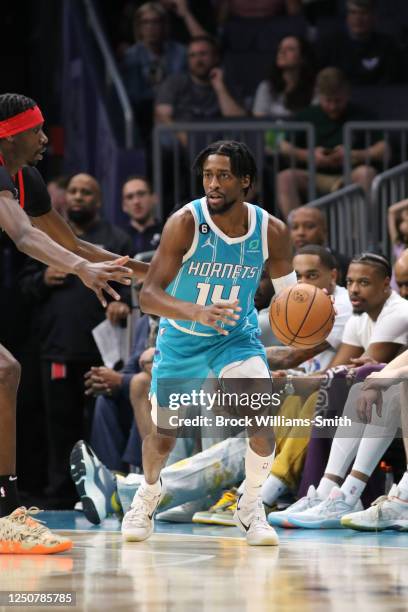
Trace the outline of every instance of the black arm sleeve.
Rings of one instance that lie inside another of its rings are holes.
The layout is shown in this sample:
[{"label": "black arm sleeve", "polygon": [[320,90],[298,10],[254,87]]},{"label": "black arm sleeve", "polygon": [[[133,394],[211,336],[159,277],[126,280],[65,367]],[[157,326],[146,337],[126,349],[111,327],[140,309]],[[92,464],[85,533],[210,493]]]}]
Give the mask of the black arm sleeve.
[{"label": "black arm sleeve", "polygon": [[0,166],[0,191],[10,191],[13,195],[14,196],[16,192],[16,189],[11,177],[7,170],[4,166]]},{"label": "black arm sleeve", "polygon": [[25,166],[23,169],[23,176],[25,195],[25,200],[24,209],[27,214],[32,217],[42,216],[51,210],[51,200],[45,183],[38,170],[33,167]]}]

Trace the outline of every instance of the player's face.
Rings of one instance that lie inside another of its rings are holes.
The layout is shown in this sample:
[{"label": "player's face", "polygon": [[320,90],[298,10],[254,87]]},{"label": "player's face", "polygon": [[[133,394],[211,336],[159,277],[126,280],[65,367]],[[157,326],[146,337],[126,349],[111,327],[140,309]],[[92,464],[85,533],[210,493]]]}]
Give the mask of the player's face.
[{"label": "player's face", "polygon": [[296,250],[303,246],[311,244],[322,245],[325,239],[325,233],[322,221],[317,215],[317,211],[313,209],[300,209],[291,214],[290,223],[290,230],[292,241]]},{"label": "player's face", "polygon": [[284,38],[279,45],[276,60],[276,65],[281,69],[297,67],[300,63],[301,59],[300,52],[301,54],[299,41],[294,37],[289,37]]},{"label": "player's face", "polygon": [[149,186],[142,180],[138,179],[132,179],[125,183],[122,190],[122,206],[123,210],[131,219],[141,223],[145,222],[152,215],[155,204],[155,200],[153,195],[150,190]]},{"label": "player's face", "polygon": [[244,195],[244,189],[249,187],[250,180],[249,177],[237,177],[232,173],[231,168],[230,158],[224,155],[213,154],[208,157],[203,165],[203,183],[204,189],[207,199],[208,208],[211,214],[223,214],[228,210],[237,202],[242,202]]},{"label": "player's face", "polygon": [[66,208],[68,216],[72,221],[80,223],[82,221],[87,222],[96,216],[100,203],[100,196],[98,184],[93,177],[85,174],[80,174],[73,177],[69,182],[66,193]]},{"label": "player's face", "polygon": [[335,121],[341,119],[345,112],[349,99],[349,94],[346,90],[335,95],[328,96],[320,94],[319,97],[319,103],[323,111],[331,120]]},{"label": "player's face", "polygon": [[405,299],[408,299],[408,267],[401,264],[397,262],[394,269],[396,283],[397,283],[400,295]]},{"label": "player's face", "polygon": [[389,278],[384,278],[377,269],[372,266],[361,263],[353,263],[349,266],[346,280],[346,284],[354,314],[360,314],[364,312],[369,313],[377,309],[384,302],[389,289]]},{"label": "player's face", "polygon": [[211,71],[218,63],[218,56],[212,45],[205,41],[201,41],[190,44],[188,51],[188,60],[189,70],[191,74],[199,79],[204,79],[208,78]]},{"label": "player's face", "polygon": [[48,139],[43,130],[43,124],[39,124],[39,125],[18,134],[13,137],[16,149],[16,154],[19,160],[22,160],[22,164],[35,165],[43,159],[43,155],[46,150],[46,146],[48,142]]},{"label": "player's face", "polygon": [[332,294],[336,283],[337,271],[336,269],[330,270],[323,265],[318,255],[304,254],[294,256],[293,264],[297,277],[298,282],[313,285],[321,289],[326,289],[330,295]]}]

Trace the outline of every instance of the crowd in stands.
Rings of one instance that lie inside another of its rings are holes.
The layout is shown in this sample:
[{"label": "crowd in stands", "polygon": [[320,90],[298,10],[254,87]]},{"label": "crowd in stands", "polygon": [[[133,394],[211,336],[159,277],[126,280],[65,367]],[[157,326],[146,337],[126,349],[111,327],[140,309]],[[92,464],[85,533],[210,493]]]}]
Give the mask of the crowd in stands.
[{"label": "crowd in stands", "polygon": [[[315,128],[316,189],[322,195],[343,186],[343,127],[346,122],[373,118],[373,108],[353,103],[353,88],[386,86],[405,83],[403,30],[408,24],[408,10],[400,19],[379,21],[383,5],[372,0],[272,0],[199,0],[162,0],[153,2],[121,2],[112,19],[111,40],[146,150],[150,152],[152,127],[182,121],[205,121],[224,118],[287,119],[310,122]],[[3,235],[1,239],[2,297],[9,295],[2,320],[6,346],[14,351],[25,364],[19,399],[19,469],[26,498],[54,508],[72,507],[78,498],[69,473],[69,453],[79,438],[88,441],[109,470],[141,471],[141,442],[151,427],[148,393],[158,322],[154,316],[134,316],[138,300],[126,288],[121,290],[122,301],[109,304],[105,313],[95,297],[72,277],[31,260],[23,260]],[[323,344],[306,350],[279,346],[269,326],[269,305],[274,293],[269,278],[263,276],[255,301],[271,374],[290,390],[281,414],[310,417],[317,407],[323,378],[329,394],[332,380],[342,380],[341,392],[331,391],[337,415],[352,413],[366,375],[390,362],[408,346],[408,201],[396,202],[388,209],[393,270],[386,257],[373,252],[351,257],[330,248],[325,216],[319,209],[305,206],[308,185],[306,144],[301,135],[291,140],[282,135],[279,144],[281,158],[296,159],[297,168],[288,165],[277,174],[278,200],[272,210],[288,222],[294,249],[293,265],[299,280],[326,290],[335,300],[337,311],[334,329]],[[384,493],[384,481],[377,467],[386,452],[396,478],[405,470],[406,458],[393,438],[400,424],[400,404],[393,394],[392,416],[386,424],[356,424],[351,436],[339,428],[335,436],[321,438],[313,427],[301,437],[284,430],[277,432],[277,452],[272,472],[264,488],[264,503],[275,509],[288,493],[297,505],[290,507],[300,526],[311,526],[317,514],[302,515],[329,499],[343,507],[343,515],[360,507],[362,493],[365,506]],[[53,207],[68,220],[76,235],[120,254],[151,254],[159,244],[162,224],[157,215],[157,197],[148,178],[134,174],[123,183],[121,207],[128,219],[126,227],[117,228],[103,218],[103,194],[95,178],[84,173],[70,177],[58,176],[47,184]],[[127,324],[132,343],[128,362],[106,367],[91,332],[106,316],[114,327]],[[392,154],[380,133],[369,145],[357,138],[352,146],[352,180],[368,192],[381,160]],[[228,524],[240,482],[234,481],[229,504],[214,505],[208,514],[224,513],[224,524]],[[187,151],[187,134],[179,132],[175,136],[181,148]],[[288,518],[288,511],[276,512],[276,524],[284,525]],[[169,461],[183,454],[181,440]],[[171,150],[173,143],[163,138],[163,147]],[[384,428],[375,435],[367,429],[371,427]],[[165,207],[166,214],[181,201]],[[307,375],[310,385],[301,387]]]}]

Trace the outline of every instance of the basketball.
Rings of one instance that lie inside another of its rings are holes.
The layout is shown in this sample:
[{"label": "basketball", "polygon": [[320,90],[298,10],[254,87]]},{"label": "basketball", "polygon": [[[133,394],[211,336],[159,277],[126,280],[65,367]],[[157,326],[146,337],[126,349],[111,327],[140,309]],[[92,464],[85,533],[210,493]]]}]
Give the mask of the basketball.
[{"label": "basketball", "polygon": [[310,348],[323,342],[331,331],[334,323],[335,313],[331,299],[324,291],[312,285],[300,283],[282,291],[277,298],[273,300],[270,307],[269,316],[271,327],[274,334],[283,344],[299,348]]}]

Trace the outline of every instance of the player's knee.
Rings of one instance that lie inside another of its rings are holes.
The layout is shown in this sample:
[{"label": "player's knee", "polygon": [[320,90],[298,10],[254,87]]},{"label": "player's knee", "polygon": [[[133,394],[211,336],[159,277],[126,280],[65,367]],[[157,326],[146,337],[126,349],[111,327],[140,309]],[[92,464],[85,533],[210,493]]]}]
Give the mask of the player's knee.
[{"label": "player's knee", "polygon": [[10,355],[0,355],[0,385],[5,386],[10,389],[16,389],[18,385],[20,379],[21,369],[19,362]]}]

